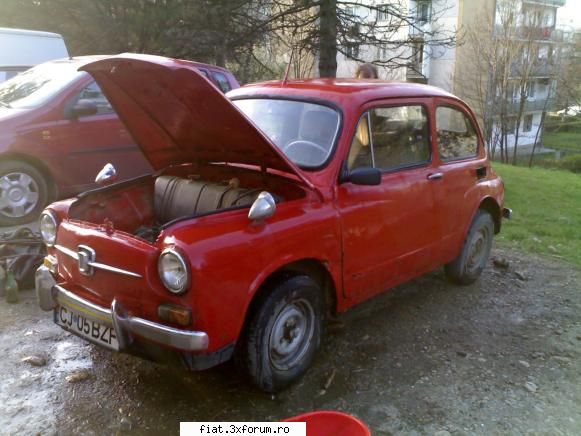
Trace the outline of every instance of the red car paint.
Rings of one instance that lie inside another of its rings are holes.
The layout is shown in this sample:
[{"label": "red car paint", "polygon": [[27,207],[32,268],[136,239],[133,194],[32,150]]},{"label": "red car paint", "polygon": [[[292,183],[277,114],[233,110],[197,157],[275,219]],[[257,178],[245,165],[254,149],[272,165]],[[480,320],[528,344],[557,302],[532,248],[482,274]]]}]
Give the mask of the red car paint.
[{"label": "red car paint", "polygon": [[[56,243],[74,250],[80,244],[90,245],[96,252],[98,261],[143,275],[141,279],[97,271],[93,277],[80,274],[76,262],[50,246],[48,252],[58,260],[57,282],[81,297],[105,308],[116,298],[128,313],[161,324],[169,324],[158,317],[158,306],[169,302],[191,309],[193,317],[186,330],[207,332],[210,346],[202,353],[210,355],[236,343],[240,335],[251,303],[268,278],[285,269],[325,275],[328,282],[329,301],[335,311],[342,312],[382,291],[452,261],[459,253],[471,222],[480,207],[491,212],[498,232],[503,204],[503,187],[500,178],[491,170],[474,114],[461,100],[437,88],[413,84],[372,81],[319,79],[258,83],[228,93],[231,100],[255,96],[320,101],[340,109],[341,125],[331,158],[320,169],[302,170],[285,157],[263,134],[223,98],[201,83],[197,74],[184,72],[180,63],[153,57],[126,56],[102,60],[83,68],[94,75],[118,110],[128,101],[124,92],[140,94],[139,84],[130,90],[128,78],[153,74],[159,79],[149,81],[151,95],[120,114],[155,168],[175,164],[165,172],[176,175],[198,174],[203,179],[222,180],[235,171],[243,185],[257,185],[261,180],[284,198],[272,217],[258,223],[248,220],[248,209],[235,209],[176,221],[164,228],[153,244],[133,235],[137,226],[153,221],[152,193],[153,177],[116,185],[48,206],[60,222]],[[360,116],[370,107],[394,105],[400,103],[416,103],[426,108],[430,131],[431,159],[425,165],[383,173],[379,186],[363,186],[339,180]],[[434,110],[438,104],[459,109],[476,127],[479,145],[476,157],[446,162],[439,158]],[[186,255],[191,273],[190,289],[182,295],[171,295],[161,283],[157,270],[157,259],[165,247],[173,247]],[[196,91],[207,97],[200,112]],[[442,172],[443,178],[430,181],[429,176]],[[201,128],[204,134],[186,130]],[[179,95],[175,89],[187,89]]]},{"label": "red car paint", "polygon": [[[122,177],[129,178],[151,172],[151,167],[134,141],[115,113],[89,115],[77,118],[67,117],[67,106],[78,97],[81,90],[95,81],[89,74],[79,73],[40,106],[21,108],[11,108],[0,105],[0,160],[20,160],[31,163],[45,174],[47,179],[52,182],[56,196],[63,198],[96,187],[94,180],[97,173],[108,162],[113,163]],[[195,68],[213,81],[216,86],[221,86],[214,78],[215,73],[227,81],[223,84],[225,91],[239,87],[238,82],[228,70],[218,67],[195,62],[174,60],[183,68]],[[84,56],[54,61],[39,65],[34,69],[39,70],[61,63],[72,72],[88,63],[101,59],[104,56]]]}]

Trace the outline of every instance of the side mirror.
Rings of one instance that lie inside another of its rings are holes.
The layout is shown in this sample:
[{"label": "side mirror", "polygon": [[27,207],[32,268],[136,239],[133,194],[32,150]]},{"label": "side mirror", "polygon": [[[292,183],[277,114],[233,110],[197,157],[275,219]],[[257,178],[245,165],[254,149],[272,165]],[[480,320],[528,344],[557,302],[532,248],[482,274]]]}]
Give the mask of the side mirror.
[{"label": "side mirror", "polygon": [[381,183],[381,179],[382,173],[379,169],[371,167],[359,167],[361,168],[356,168],[349,172],[343,181],[346,182],[350,182],[357,185],[378,185]]},{"label": "side mirror", "polygon": [[86,116],[94,115],[98,113],[98,106],[94,101],[86,99],[79,99],[76,103],[69,111],[69,118],[76,118]]},{"label": "side mirror", "polygon": [[103,168],[97,175],[95,179],[95,183],[102,186],[115,182],[117,179],[117,172],[115,167],[111,163],[107,163]]},{"label": "side mirror", "polygon": [[248,216],[249,220],[253,221],[262,220],[274,215],[276,208],[276,203],[274,198],[269,192],[263,191],[258,196],[252,205],[249,211]]}]

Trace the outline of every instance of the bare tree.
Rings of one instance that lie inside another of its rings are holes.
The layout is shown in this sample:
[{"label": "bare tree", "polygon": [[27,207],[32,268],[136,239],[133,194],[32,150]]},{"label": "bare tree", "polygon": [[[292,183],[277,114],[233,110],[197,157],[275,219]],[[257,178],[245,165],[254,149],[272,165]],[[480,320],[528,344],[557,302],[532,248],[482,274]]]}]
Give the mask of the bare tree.
[{"label": "bare tree", "polygon": [[[489,154],[493,158],[498,147],[501,161],[516,163],[521,130],[529,99],[535,86],[536,73],[541,70],[548,83],[547,94],[541,99],[537,99],[537,105],[542,102],[545,109],[550,107],[552,84],[557,68],[557,56],[540,57],[538,45],[550,35],[550,31],[541,26],[541,17],[537,14],[530,14],[522,9],[522,0],[498,0],[494,9],[483,10],[479,17],[486,17],[464,31],[469,59],[465,60],[463,79],[459,81],[462,95],[466,96],[476,108],[482,123]],[[512,139],[512,156],[509,156],[510,135]],[[538,129],[542,129],[543,115]]]},{"label": "bare tree", "polygon": [[[454,32],[437,28],[425,28],[415,15],[407,7],[407,0],[392,0],[380,5],[370,1],[357,0],[254,0],[254,10],[265,10],[269,12],[248,17],[250,32],[266,33],[275,38],[292,33],[295,37],[295,45],[317,57],[320,77],[335,77],[337,68],[337,54],[340,53],[352,60],[362,62],[371,61],[362,56],[359,47],[373,48],[375,53],[381,52],[386,53],[385,57],[378,56],[370,60],[377,65],[393,68],[409,67],[410,59],[414,56],[413,49],[416,39],[410,29],[421,30],[426,47],[450,47],[456,44],[456,36]],[[436,20],[445,10],[444,5],[439,9],[438,4],[447,4],[442,0],[437,0],[432,3],[432,20]]]}]

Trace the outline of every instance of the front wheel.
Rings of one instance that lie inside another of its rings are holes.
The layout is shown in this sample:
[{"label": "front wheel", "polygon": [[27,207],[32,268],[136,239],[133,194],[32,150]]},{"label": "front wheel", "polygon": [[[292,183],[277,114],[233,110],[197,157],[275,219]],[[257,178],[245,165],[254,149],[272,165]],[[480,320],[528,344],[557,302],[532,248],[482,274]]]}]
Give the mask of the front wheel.
[{"label": "front wheel", "polygon": [[26,162],[14,160],[0,162],[0,225],[6,226],[23,224],[35,220],[39,214],[47,203],[49,198],[49,193],[48,184],[43,175],[37,168]]},{"label": "front wheel", "polygon": [[465,240],[461,251],[458,257],[451,262],[445,265],[445,273],[448,279],[455,283],[464,285],[471,284],[479,278],[489,259],[494,231],[494,223],[490,213],[479,209],[472,223]]},{"label": "front wheel", "polygon": [[292,383],[305,373],[312,363],[322,338],[324,306],[320,287],[307,276],[295,276],[277,284],[258,301],[250,318],[237,351],[237,361],[258,387],[267,392],[277,392]]}]

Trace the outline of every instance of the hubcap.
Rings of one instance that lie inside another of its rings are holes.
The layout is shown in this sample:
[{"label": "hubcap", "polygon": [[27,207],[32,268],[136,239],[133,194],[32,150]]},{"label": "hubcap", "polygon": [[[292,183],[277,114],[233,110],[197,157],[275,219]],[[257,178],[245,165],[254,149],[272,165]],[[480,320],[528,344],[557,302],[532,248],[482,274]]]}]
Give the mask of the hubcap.
[{"label": "hubcap", "polygon": [[304,356],[308,349],[314,334],[315,322],[315,318],[314,311],[311,304],[305,300],[297,300],[284,307],[277,317],[273,325],[270,336],[269,345],[269,354],[270,360],[273,366],[280,370],[287,370],[297,364]]},{"label": "hubcap", "polygon": [[488,238],[488,230],[485,226],[474,235],[469,251],[468,258],[466,266],[468,272],[472,272],[478,268],[482,263],[486,254],[486,250]]},{"label": "hubcap", "polygon": [[29,174],[18,172],[8,173],[0,177],[0,213],[6,217],[17,218],[23,217],[33,211],[37,205],[39,200],[39,189],[37,183]]}]

